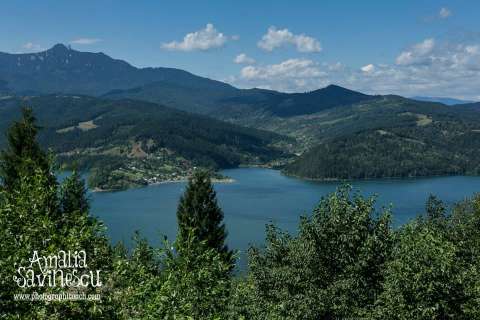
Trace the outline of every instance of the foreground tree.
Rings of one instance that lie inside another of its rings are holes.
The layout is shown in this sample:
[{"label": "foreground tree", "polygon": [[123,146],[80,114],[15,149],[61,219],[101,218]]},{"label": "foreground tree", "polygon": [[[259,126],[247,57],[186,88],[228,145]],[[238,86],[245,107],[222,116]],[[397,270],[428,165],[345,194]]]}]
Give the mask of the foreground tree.
[{"label": "foreground tree", "polygon": [[30,108],[22,108],[22,118],[18,121],[14,122],[7,132],[7,138],[8,144],[7,149],[0,153],[0,176],[3,181],[3,187],[10,192],[14,187],[18,185],[21,176],[34,175],[36,170],[40,169],[48,178],[49,183],[54,184],[55,178],[50,171],[50,162],[45,152],[40,147],[36,139],[39,127],[36,124],[36,120]]},{"label": "foreground tree", "polygon": [[399,238],[396,244],[392,260],[387,263],[385,270],[385,279],[383,291],[378,300],[375,315],[377,319],[467,319],[461,308],[467,299],[464,283],[466,279],[460,264],[456,260],[456,246],[445,235],[429,225],[424,225],[413,222],[406,226],[400,231]]},{"label": "foreground tree", "polygon": [[[250,272],[248,281],[251,287],[250,294],[253,298],[236,299],[253,301],[253,311],[263,319],[326,319],[346,317],[364,317],[373,306],[376,296],[381,292],[383,277],[381,270],[390,257],[393,238],[390,223],[390,216],[387,211],[376,217],[374,206],[374,199],[365,199],[357,194],[350,196],[350,188],[343,187],[333,194],[323,199],[310,217],[302,218],[297,236],[292,236],[271,226],[267,229],[266,250],[250,249]],[[249,318],[254,316],[247,313],[244,317]]]},{"label": "foreground tree", "polygon": [[216,195],[212,185],[209,172],[202,170],[197,170],[189,181],[185,192],[180,200],[177,211],[179,247],[183,246],[183,242],[187,239],[193,238],[192,241],[202,242],[208,247],[214,249],[219,252],[227,263],[233,264],[233,253],[227,248],[226,241],[227,234],[223,220],[224,215],[217,202]]},{"label": "foreground tree", "polygon": [[67,226],[75,225],[77,218],[86,213],[88,214],[90,206],[87,195],[87,190],[85,184],[77,170],[74,170],[72,174],[63,181],[60,187],[60,203],[59,203],[62,214],[60,222]]},{"label": "foreground tree", "polygon": [[225,257],[215,249],[207,246],[205,241],[198,242],[191,231],[187,239],[183,239],[180,246],[174,244],[174,250],[164,250],[163,271],[161,285],[154,300],[155,307],[152,311],[153,318],[170,319],[225,319],[225,314],[229,301],[231,280],[230,276],[231,264],[225,261]]},{"label": "foreground tree", "polygon": [[[40,256],[58,255],[60,251],[71,252],[86,250],[88,270],[101,270],[101,281],[108,282],[109,271],[111,267],[110,248],[102,226],[98,221],[89,216],[88,208],[65,205],[62,210],[61,202],[68,198],[72,200],[71,196],[61,199],[58,184],[53,174],[51,163],[36,141],[37,128],[31,110],[24,108],[22,120],[13,124],[8,133],[8,149],[1,154],[1,176],[3,183],[0,194],[0,318],[15,319],[39,319],[48,317],[54,319],[81,319],[110,318],[114,311],[109,302],[109,291],[103,291],[104,287],[90,286],[77,288],[77,293],[101,293],[103,301],[23,301],[14,299],[14,294],[52,294],[64,292],[65,288],[58,285],[28,286],[21,286],[22,275],[17,270],[20,266],[28,267],[34,251]],[[41,271],[36,264],[33,264],[34,272],[38,275]],[[71,223],[65,223],[65,216],[71,217]],[[69,266],[69,270],[62,269],[63,272],[74,272]],[[76,178],[70,178],[66,182],[76,180]],[[66,186],[64,192],[72,188]],[[16,283],[14,276],[21,282]],[[68,191],[64,195],[73,193]],[[86,271],[80,269],[79,273]]]}]

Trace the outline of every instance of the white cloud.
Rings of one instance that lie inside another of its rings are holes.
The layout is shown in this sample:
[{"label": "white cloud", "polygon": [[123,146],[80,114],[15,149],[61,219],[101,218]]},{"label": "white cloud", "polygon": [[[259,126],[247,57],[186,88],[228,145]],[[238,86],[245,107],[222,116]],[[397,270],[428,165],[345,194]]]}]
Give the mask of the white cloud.
[{"label": "white cloud", "polygon": [[234,62],[238,64],[255,64],[256,60],[248,56],[244,53],[241,53],[235,57]]},{"label": "white cloud", "polygon": [[452,13],[448,8],[444,7],[442,7],[439,12],[438,14],[439,18],[444,19],[445,19],[451,16],[452,14]]},{"label": "white cloud", "polygon": [[259,87],[288,92],[303,92],[317,89],[332,83],[363,92],[374,94],[397,94],[405,96],[445,96],[470,100],[478,100],[480,84],[480,41],[472,39],[459,42],[436,41],[432,39],[426,39],[400,54],[397,59],[389,64],[367,64],[360,68],[351,68],[340,63],[318,63],[313,60],[301,59],[290,59],[277,64],[244,67],[238,76],[231,78],[228,82],[243,88]]},{"label": "white cloud", "polygon": [[296,46],[297,51],[302,52],[320,52],[322,49],[319,41],[312,37],[304,35],[305,34],[296,35],[291,32],[287,29],[283,29],[279,30],[272,26],[271,26],[266,33],[258,43],[258,47],[267,51],[273,51],[274,49],[288,45],[292,45]]},{"label": "white cloud", "polygon": [[317,63],[308,59],[289,59],[279,63],[261,66],[247,66],[243,68],[240,73],[240,77],[234,79],[233,83],[238,83],[243,86],[258,87],[273,89],[289,92],[292,91],[302,91],[307,90],[312,87],[312,83],[319,83],[322,78],[326,76],[326,72],[322,71]]},{"label": "white cloud", "polygon": [[[222,33],[217,31],[213,25],[213,24],[208,23],[205,28],[188,34],[184,37],[182,41],[174,41],[167,43],[162,44],[162,48],[167,50],[178,51],[193,51],[198,50],[205,51],[210,49],[223,47],[228,40],[228,37]],[[234,36],[233,39],[238,39],[238,36]]]},{"label": "white cloud", "polygon": [[375,71],[375,66],[373,64],[369,64],[364,66],[360,69],[364,72],[367,73],[371,73]]},{"label": "white cloud", "polygon": [[22,44],[22,48],[30,51],[41,51],[46,49],[41,46],[41,45],[30,42],[28,42],[23,45]]},{"label": "white cloud", "polygon": [[397,57],[396,62],[397,64],[402,65],[424,64],[431,60],[429,55],[433,50],[435,46],[435,41],[433,38],[429,38],[420,43],[414,45],[408,50],[403,52]]},{"label": "white cloud", "polygon": [[77,38],[79,39],[75,39],[69,42],[70,44],[83,45],[90,45],[95,44],[102,41],[102,39],[96,38]]},{"label": "white cloud", "polygon": [[322,74],[319,70],[317,65],[314,61],[306,59],[288,59],[278,64],[274,64],[260,67],[249,66],[242,68],[241,73],[242,77],[250,80],[255,79],[294,78],[300,78],[317,77]]}]

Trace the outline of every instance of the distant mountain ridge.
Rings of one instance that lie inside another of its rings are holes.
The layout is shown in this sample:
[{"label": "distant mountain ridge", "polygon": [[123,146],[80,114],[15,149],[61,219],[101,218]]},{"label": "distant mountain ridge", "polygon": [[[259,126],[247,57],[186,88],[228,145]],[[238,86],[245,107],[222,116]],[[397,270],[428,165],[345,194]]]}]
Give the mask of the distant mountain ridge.
[{"label": "distant mountain ridge", "polygon": [[41,52],[20,54],[0,53],[0,80],[7,82],[7,87],[14,92],[32,92],[42,94],[58,93],[73,94],[100,95],[116,89],[128,89],[157,81],[166,81],[170,83],[187,85],[202,88],[207,88],[212,86],[226,88],[232,87],[227,84],[217,81],[197,76],[183,70],[171,68],[137,68],[122,60],[114,59],[102,53],[96,53],[76,51],[62,44],[58,44],[49,49]]},{"label": "distant mountain ridge", "polygon": [[122,60],[116,60],[102,53],[83,52],[71,49],[62,44],[58,44],[45,51],[36,53],[16,54],[0,53],[0,92],[11,92],[30,95],[55,93],[100,96],[110,99],[137,99],[161,104],[187,111],[217,116],[219,110],[237,112],[239,107],[255,112],[260,110],[284,117],[315,113],[328,108],[360,102],[374,97],[333,85],[311,92],[290,94],[260,89],[243,90],[225,83],[194,75],[186,71],[172,68],[137,68]]},{"label": "distant mountain ridge", "polygon": [[432,102],[436,102],[441,103],[447,105],[454,105],[461,104],[474,103],[475,101],[457,99],[453,98],[445,97],[431,97],[415,96],[410,98],[419,101]]}]

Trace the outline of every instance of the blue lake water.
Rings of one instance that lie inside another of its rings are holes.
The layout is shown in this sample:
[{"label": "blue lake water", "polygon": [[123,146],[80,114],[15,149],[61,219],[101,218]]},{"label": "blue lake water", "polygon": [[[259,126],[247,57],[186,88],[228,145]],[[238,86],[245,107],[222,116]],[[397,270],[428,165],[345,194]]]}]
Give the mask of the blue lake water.
[{"label": "blue lake water", "polygon": [[[251,244],[262,245],[264,238],[266,224],[272,222],[282,228],[291,232],[296,232],[300,215],[310,213],[322,197],[332,192],[338,187],[339,183],[306,181],[281,175],[279,171],[259,168],[240,168],[221,172],[234,179],[234,183],[220,183],[215,185],[219,202],[224,211],[227,229],[229,233],[228,240],[230,247],[243,251]],[[90,195],[92,203],[92,213],[100,218],[108,228],[108,233],[113,242],[122,241],[129,243],[135,230],[139,230],[152,244],[159,245],[163,234],[173,241],[176,233],[176,209],[179,198],[185,187],[185,183],[169,183],[111,193],[94,193]],[[480,190],[480,177],[469,177],[457,176],[413,179],[354,181],[350,184],[367,196],[378,194],[378,207],[393,205],[394,222],[397,226],[404,223],[423,212],[425,201],[429,194],[435,194],[449,205],[469,197]]]}]

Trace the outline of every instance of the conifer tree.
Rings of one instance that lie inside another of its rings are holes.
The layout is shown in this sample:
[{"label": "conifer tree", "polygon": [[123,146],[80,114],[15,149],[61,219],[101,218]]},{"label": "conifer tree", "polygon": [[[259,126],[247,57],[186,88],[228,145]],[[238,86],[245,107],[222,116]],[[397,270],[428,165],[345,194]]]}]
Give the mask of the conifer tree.
[{"label": "conifer tree", "polygon": [[223,221],[224,214],[218,205],[215,192],[212,185],[209,172],[202,170],[197,170],[190,179],[185,192],[181,198],[179,204],[177,211],[177,218],[179,227],[178,238],[180,247],[186,239],[193,234],[194,241],[203,242],[209,247],[215,249],[220,253],[227,263],[233,263],[233,255],[225,243],[227,235]]},{"label": "conifer tree", "polygon": [[63,181],[61,188],[61,197],[60,202],[61,208],[64,213],[81,212],[88,212],[89,208],[89,204],[87,196],[87,190],[84,182],[77,170],[74,170],[72,174]]},{"label": "conifer tree", "polygon": [[31,108],[22,108],[22,118],[18,121],[14,122],[7,133],[8,148],[0,153],[0,176],[3,181],[3,187],[8,191],[13,189],[19,182],[20,176],[28,176],[33,175],[36,170],[40,169],[48,176],[48,180],[55,185],[55,178],[50,172],[51,167],[50,162],[46,154],[40,147],[36,139],[39,128],[36,124],[36,121]]}]

